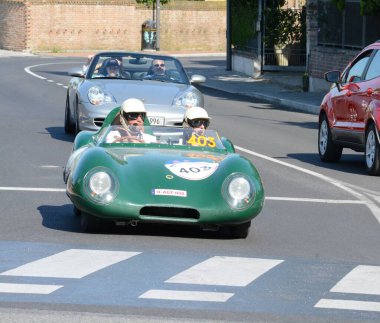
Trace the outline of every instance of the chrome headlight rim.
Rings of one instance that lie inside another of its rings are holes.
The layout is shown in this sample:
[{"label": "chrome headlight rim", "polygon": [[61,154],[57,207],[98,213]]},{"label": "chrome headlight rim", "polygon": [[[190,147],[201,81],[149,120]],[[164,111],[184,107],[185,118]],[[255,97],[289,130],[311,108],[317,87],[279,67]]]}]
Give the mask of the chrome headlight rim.
[{"label": "chrome headlight rim", "polygon": [[256,188],[251,178],[243,173],[233,173],[227,177],[223,183],[222,188],[222,195],[224,199],[232,210],[243,210],[248,208],[252,205],[255,200],[256,194]]},{"label": "chrome headlight rim", "polygon": [[[83,184],[85,193],[88,198],[92,201],[97,204],[103,205],[111,203],[115,198],[118,194],[119,190],[119,183],[116,177],[111,170],[105,167],[96,167],[87,172],[84,178]],[[102,178],[106,182],[102,184]]]}]

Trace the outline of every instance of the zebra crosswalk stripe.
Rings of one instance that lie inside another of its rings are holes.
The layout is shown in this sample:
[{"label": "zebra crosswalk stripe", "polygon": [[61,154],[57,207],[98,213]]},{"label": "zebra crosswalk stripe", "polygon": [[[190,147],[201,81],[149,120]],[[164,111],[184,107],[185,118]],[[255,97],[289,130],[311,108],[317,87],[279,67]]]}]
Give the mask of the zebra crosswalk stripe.
[{"label": "zebra crosswalk stripe", "polygon": [[203,285],[210,285],[229,286],[242,287],[247,285],[271,269],[283,262],[283,260],[254,258],[234,257],[215,256],[204,261],[172,277],[165,282],[170,283],[194,284]]},{"label": "zebra crosswalk stripe", "polygon": [[0,293],[5,293],[26,294],[49,294],[63,287],[62,285],[51,285],[29,284],[22,284],[4,283],[0,283]]},{"label": "zebra crosswalk stripe", "polygon": [[82,278],[92,273],[109,266],[127,259],[139,254],[139,252],[130,252],[112,251],[98,250],[76,249],[70,249],[51,256],[32,262],[26,264],[10,270],[0,273],[0,275],[16,276],[39,277],[70,278]]},{"label": "zebra crosswalk stripe", "polygon": [[200,291],[190,291],[168,290],[150,290],[139,296],[139,298],[150,299],[172,300],[191,301],[197,301],[218,302],[225,302],[235,294],[231,293],[208,292]]}]

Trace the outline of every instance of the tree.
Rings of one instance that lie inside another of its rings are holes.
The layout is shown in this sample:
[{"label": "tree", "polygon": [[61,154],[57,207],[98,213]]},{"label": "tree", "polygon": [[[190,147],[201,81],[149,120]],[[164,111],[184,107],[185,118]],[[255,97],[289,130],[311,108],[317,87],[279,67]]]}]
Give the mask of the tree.
[{"label": "tree", "polygon": [[[360,0],[360,14],[363,15],[379,15],[380,13],[380,0]],[[335,5],[338,9],[343,10],[345,9],[345,6],[346,0],[331,0]]]},{"label": "tree", "polygon": [[233,46],[237,49],[243,49],[248,45],[250,41],[256,34],[256,30],[255,26],[257,17],[258,9],[258,0],[231,0],[231,42]]}]

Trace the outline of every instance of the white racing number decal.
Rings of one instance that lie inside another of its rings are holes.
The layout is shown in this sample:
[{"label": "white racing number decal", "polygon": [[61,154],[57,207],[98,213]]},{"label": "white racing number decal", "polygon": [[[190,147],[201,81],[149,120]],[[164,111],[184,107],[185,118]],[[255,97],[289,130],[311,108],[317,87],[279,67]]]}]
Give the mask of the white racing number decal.
[{"label": "white racing number decal", "polygon": [[219,165],[218,163],[200,162],[174,162],[172,163],[165,164],[165,167],[171,171],[175,175],[185,179],[192,180],[201,180],[209,177],[215,172]]}]

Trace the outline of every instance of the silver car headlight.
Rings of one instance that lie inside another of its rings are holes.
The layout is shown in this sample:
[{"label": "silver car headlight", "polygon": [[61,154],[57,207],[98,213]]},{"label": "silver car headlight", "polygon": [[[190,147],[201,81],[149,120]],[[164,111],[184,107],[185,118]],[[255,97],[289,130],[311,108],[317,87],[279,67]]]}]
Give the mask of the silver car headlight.
[{"label": "silver car headlight", "polygon": [[92,86],[88,91],[88,97],[91,104],[96,105],[100,105],[102,104],[116,102],[116,101],[112,95],[112,94],[109,93],[97,86]]},{"label": "silver car headlight", "polygon": [[175,97],[173,101],[173,105],[178,106],[180,106],[188,108],[196,106],[201,106],[202,100],[199,95],[191,91],[187,91],[185,92],[180,94]]},{"label": "silver car headlight", "polygon": [[118,182],[115,176],[108,169],[99,167],[94,169],[93,169],[86,174],[84,182],[84,190],[89,198],[94,202],[98,204],[107,204],[111,202],[116,196],[118,192],[119,186]]},{"label": "silver car headlight", "polygon": [[254,200],[256,193],[255,187],[249,177],[244,174],[238,173],[230,175],[224,182],[222,189],[222,194],[224,198],[231,208],[237,210],[246,208],[250,206]]}]

